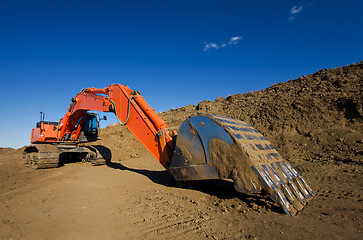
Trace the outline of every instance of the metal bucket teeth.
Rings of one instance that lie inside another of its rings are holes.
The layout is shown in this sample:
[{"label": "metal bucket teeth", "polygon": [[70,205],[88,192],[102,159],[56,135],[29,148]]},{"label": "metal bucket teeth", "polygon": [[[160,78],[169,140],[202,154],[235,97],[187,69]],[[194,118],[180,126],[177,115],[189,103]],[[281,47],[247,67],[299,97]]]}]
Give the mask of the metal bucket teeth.
[{"label": "metal bucket teeth", "polygon": [[191,115],[182,125],[179,130],[174,153],[169,170],[178,181],[213,179],[222,179],[229,178],[233,180],[235,184],[235,189],[240,192],[249,193],[257,192],[263,189],[266,193],[270,194],[271,199],[281,206],[288,215],[294,215],[304,207],[307,203],[315,194],[313,190],[309,187],[299,173],[286,162],[266,138],[259,132],[247,123],[239,120],[208,114]]}]

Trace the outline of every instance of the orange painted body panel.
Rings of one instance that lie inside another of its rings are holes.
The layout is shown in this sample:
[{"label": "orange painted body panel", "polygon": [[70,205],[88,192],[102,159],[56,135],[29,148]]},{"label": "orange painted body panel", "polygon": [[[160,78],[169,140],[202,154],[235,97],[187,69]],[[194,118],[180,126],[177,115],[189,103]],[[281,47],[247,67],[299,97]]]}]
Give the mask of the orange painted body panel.
[{"label": "orange painted body panel", "polygon": [[[127,118],[128,110],[128,105],[129,97],[134,95],[131,99],[130,106],[129,119],[125,126],[133,133],[136,137],[154,156],[160,162],[162,162],[162,153],[163,149],[160,145],[159,139],[157,135],[159,131],[163,128],[167,128],[167,125],[155,112],[145,101],[141,96],[126,86],[116,84],[109,86],[109,95],[112,100],[116,103],[116,113],[121,122],[125,122]],[[141,105],[137,104],[141,102]]]},{"label": "orange painted body panel", "polygon": [[53,142],[57,141],[58,136],[57,135],[58,131],[58,127],[53,125],[47,124],[42,123],[44,122],[39,123],[41,124],[40,128],[38,127],[32,129],[31,138],[31,143],[44,142]]}]

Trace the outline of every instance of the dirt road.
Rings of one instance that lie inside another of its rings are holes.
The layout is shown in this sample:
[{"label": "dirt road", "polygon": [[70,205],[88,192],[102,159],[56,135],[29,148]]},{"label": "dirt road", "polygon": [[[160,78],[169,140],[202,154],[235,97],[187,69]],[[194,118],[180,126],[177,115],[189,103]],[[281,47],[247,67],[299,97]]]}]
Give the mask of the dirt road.
[{"label": "dirt road", "polygon": [[361,182],[361,175],[354,179],[349,179],[350,174],[330,166],[311,169],[305,173],[307,179],[319,194],[297,217],[287,217],[280,209],[264,196],[244,195],[236,192],[230,182],[209,182],[198,185],[190,189],[178,188],[172,179],[148,153],[138,157],[125,160],[115,158],[109,166],[95,166],[79,163],[70,163],[56,169],[36,170],[22,167],[19,154],[5,154],[0,158],[1,176],[0,213],[0,239],[164,239],[168,238],[181,239],[292,239],[360,239],[362,235],[362,198],[355,187]]}]

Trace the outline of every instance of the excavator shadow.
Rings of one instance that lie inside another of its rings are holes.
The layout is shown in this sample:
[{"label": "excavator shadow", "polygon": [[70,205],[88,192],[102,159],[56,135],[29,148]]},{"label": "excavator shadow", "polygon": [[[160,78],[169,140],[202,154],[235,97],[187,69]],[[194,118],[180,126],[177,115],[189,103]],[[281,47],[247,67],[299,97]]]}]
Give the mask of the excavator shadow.
[{"label": "excavator shadow", "polygon": [[[248,194],[241,193],[236,191],[234,187],[234,182],[227,180],[220,179],[216,180],[206,180],[198,181],[194,184],[193,182],[188,186],[182,186],[186,188],[191,189],[205,193],[209,195],[214,196],[222,200],[232,200],[230,203],[231,205],[235,205],[235,201],[232,199],[237,199],[244,203],[246,206],[252,210],[259,211],[271,211],[283,214],[282,209],[271,200],[268,195],[262,193]],[[226,203],[228,206],[228,201]]]},{"label": "excavator shadow", "polygon": [[131,171],[145,176],[155,183],[168,187],[181,188],[189,189],[202,192],[212,196],[214,196],[222,200],[234,199],[238,199],[246,204],[246,206],[252,210],[259,211],[262,209],[279,213],[283,213],[280,207],[273,202],[267,195],[261,194],[246,194],[240,193],[235,190],[233,182],[226,180],[206,180],[191,182],[186,183],[188,184],[181,184],[175,181],[173,177],[166,171],[154,171],[150,170],[129,168],[118,162],[107,162],[108,167],[115,169]]},{"label": "excavator shadow", "polygon": [[145,176],[155,183],[169,187],[176,187],[175,181],[173,180],[172,176],[169,175],[167,171],[154,171],[142,169],[138,169],[130,168],[125,166],[120,163],[113,162],[109,162],[107,163],[108,167],[109,167],[114,169],[125,170],[137,173]]}]

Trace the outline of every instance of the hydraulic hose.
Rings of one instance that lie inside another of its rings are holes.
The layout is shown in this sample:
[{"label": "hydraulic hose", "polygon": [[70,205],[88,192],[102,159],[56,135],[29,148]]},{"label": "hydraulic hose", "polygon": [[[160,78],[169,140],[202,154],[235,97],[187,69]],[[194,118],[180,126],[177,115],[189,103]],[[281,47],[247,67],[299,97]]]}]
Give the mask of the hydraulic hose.
[{"label": "hydraulic hose", "polygon": [[113,100],[110,100],[113,105],[115,110],[115,114],[118,122],[121,126],[125,126],[129,120],[130,111],[130,107],[131,101],[132,96],[130,96],[128,100],[127,118],[126,119],[124,123],[118,118],[117,110],[116,105]]}]

